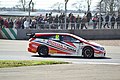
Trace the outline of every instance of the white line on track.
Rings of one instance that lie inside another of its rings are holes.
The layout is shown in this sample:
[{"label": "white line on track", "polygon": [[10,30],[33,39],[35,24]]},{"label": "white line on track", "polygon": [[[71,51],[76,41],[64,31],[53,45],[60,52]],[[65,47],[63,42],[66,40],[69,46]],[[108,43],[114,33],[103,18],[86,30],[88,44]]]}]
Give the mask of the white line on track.
[{"label": "white line on track", "polygon": [[105,63],[101,62],[71,62],[74,64],[97,64],[110,65],[120,65],[120,63],[107,63],[103,62]]}]

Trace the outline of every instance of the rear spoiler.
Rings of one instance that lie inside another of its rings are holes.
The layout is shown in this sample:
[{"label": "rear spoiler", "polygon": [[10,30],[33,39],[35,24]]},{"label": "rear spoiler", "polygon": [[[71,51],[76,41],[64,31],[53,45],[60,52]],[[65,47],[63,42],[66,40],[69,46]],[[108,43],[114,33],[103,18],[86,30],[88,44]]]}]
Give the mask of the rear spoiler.
[{"label": "rear spoiler", "polygon": [[26,36],[29,36],[31,38],[36,34],[34,33],[26,33]]}]

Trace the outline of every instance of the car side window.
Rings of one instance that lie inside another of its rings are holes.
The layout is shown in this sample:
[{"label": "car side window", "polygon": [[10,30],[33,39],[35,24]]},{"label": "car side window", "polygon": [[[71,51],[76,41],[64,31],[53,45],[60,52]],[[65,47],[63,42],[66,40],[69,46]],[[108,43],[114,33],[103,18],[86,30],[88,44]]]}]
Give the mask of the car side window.
[{"label": "car side window", "polygon": [[57,34],[52,36],[48,39],[51,40],[60,40],[60,35]]},{"label": "car side window", "polygon": [[69,36],[61,36],[62,41],[69,42],[79,42],[77,41],[81,42],[79,40],[73,37]]}]

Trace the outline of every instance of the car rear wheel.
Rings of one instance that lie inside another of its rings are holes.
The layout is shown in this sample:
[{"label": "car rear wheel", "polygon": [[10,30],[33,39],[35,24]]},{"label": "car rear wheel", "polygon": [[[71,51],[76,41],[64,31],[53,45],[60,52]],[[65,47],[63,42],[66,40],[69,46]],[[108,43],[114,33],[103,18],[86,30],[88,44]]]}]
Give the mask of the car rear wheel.
[{"label": "car rear wheel", "polygon": [[43,56],[47,57],[48,55],[48,47],[44,46],[40,46],[42,47],[39,47],[38,52],[39,56]]},{"label": "car rear wheel", "polygon": [[94,57],[94,50],[90,47],[85,47],[84,49],[83,47],[83,52],[82,53],[85,58],[90,58]]}]

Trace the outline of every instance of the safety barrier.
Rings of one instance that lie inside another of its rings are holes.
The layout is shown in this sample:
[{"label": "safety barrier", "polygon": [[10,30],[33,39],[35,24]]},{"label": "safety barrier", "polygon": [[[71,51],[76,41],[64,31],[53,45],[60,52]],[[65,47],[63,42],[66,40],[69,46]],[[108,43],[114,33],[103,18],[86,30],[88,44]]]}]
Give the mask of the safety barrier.
[{"label": "safety barrier", "polygon": [[3,39],[8,39],[13,40],[17,39],[17,29],[13,28],[1,28],[0,31],[0,38]]},{"label": "safety barrier", "polygon": [[105,39],[103,40],[107,39],[105,40],[113,39],[111,40],[116,39],[120,39],[120,29],[91,29],[77,30],[79,29],[74,30],[68,29],[70,30],[47,30],[33,29],[18,29],[17,39],[21,40],[21,39],[25,40],[23,39],[30,39],[28,38],[30,37],[25,34],[32,33],[46,33],[44,32],[51,33],[71,33],[79,36],[85,39],[89,39],[100,40],[101,38],[101,40]]},{"label": "safety barrier", "polygon": [[102,39],[102,40],[105,39],[109,40],[110,39],[120,39],[120,29],[85,29],[81,30],[77,29],[70,30],[72,29],[63,30],[59,29],[59,30],[54,29],[52,30],[53,29],[49,30],[34,29],[22,29],[8,28],[1,28],[0,31],[0,39],[4,38],[5,39],[9,39],[13,40],[11,39],[15,40],[13,39],[21,40],[30,39],[28,38],[30,37],[25,34],[32,33],[46,33],[44,32],[50,33],[54,33],[52,32],[57,33],[70,33],[80,36],[85,39],[93,39],[97,40]]},{"label": "safety barrier", "polygon": [[1,27],[0,30],[0,40],[2,38],[1,31]]}]

